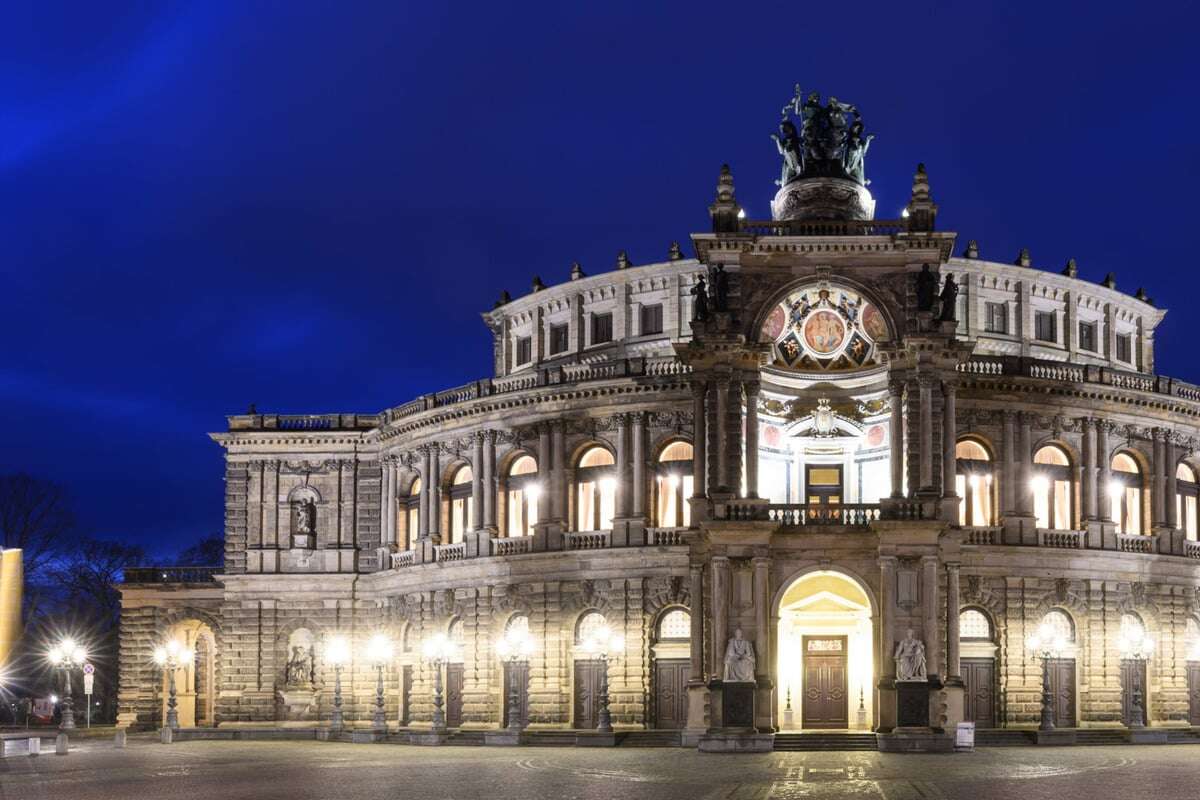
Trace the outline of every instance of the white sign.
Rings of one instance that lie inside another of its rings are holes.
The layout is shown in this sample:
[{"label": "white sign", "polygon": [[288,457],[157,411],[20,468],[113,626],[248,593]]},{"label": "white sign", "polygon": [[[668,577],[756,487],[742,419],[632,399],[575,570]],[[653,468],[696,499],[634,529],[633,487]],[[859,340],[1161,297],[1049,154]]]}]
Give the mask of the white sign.
[{"label": "white sign", "polygon": [[94,674],[90,673],[84,673],[84,694],[90,696],[93,692]]},{"label": "white sign", "polygon": [[955,748],[961,750],[973,750],[975,743],[975,722],[961,722],[957,724]]},{"label": "white sign", "polygon": [[83,667],[82,670],[85,675],[90,675],[95,672],[95,668],[93,664],[89,662],[86,662]]}]

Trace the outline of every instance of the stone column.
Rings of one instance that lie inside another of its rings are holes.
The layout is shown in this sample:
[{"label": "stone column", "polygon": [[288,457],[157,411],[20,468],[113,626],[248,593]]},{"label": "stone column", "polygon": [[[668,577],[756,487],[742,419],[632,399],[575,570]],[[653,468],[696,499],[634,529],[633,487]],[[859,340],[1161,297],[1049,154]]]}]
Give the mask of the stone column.
[{"label": "stone column", "polygon": [[483,465],[484,459],[483,444],[484,434],[480,431],[475,434],[472,471],[472,511],[471,522],[473,531],[480,531],[484,526],[483,522],[484,486]]},{"label": "stone column", "polygon": [[1002,422],[1002,440],[1001,444],[1003,463],[1003,472],[1000,488],[1002,511],[1002,516],[1009,516],[1019,513],[1016,503],[1015,485],[1018,479],[1017,472],[1017,461],[1016,448],[1014,440],[1014,420],[1015,412],[1004,411]]},{"label": "stone column", "polygon": [[430,499],[434,482],[432,462],[432,450],[431,446],[425,446],[422,450],[423,463],[421,492],[419,502],[420,509],[419,520],[419,533],[418,538],[428,538],[431,530],[430,524],[431,518],[431,504]]},{"label": "stone column", "polygon": [[880,637],[879,650],[880,654],[879,675],[881,679],[895,679],[895,665],[893,656],[896,640],[894,631],[895,611],[897,559],[893,556],[881,556],[879,560],[881,573],[879,633]]},{"label": "stone column", "polygon": [[436,444],[430,445],[430,480],[428,489],[429,493],[429,531],[430,537],[440,544],[440,515],[441,511],[440,488],[440,445]]},{"label": "stone column", "polygon": [[1099,518],[1111,521],[1111,504],[1108,500],[1109,496],[1109,487],[1111,480],[1111,468],[1109,434],[1112,429],[1112,424],[1106,420],[1098,420],[1097,425],[1097,450],[1098,472],[1098,498],[1104,498],[1100,503]]},{"label": "stone column", "polygon": [[744,384],[745,392],[746,416],[745,462],[746,476],[746,497],[751,499],[758,498],[758,436],[759,432],[758,413],[758,399],[760,387],[758,381],[749,381]]},{"label": "stone column", "polygon": [[1165,523],[1164,495],[1165,491],[1165,451],[1164,430],[1156,427],[1152,432],[1153,441],[1150,483],[1151,497],[1151,528],[1161,528]]},{"label": "stone column", "polygon": [[707,386],[705,382],[698,380],[692,385],[693,397],[694,437],[693,442],[693,497],[700,498],[706,496],[707,488],[706,474],[707,470],[706,451],[707,437],[706,412],[706,402]]},{"label": "stone column", "polygon": [[742,404],[743,400],[742,384],[740,379],[733,379],[728,386],[729,396],[726,408],[731,417],[728,423],[727,429],[731,439],[727,451],[729,455],[727,485],[731,494],[735,496],[741,494],[743,479],[744,447]]},{"label": "stone column", "polygon": [[959,621],[960,575],[960,564],[955,562],[946,563],[947,579],[947,645],[946,676],[948,680],[961,680],[960,638]]},{"label": "stone column", "polygon": [[728,614],[730,571],[730,562],[727,556],[713,556],[711,560],[712,605],[711,610],[713,639],[711,651],[712,655],[712,662],[710,666],[710,673],[714,679],[722,679],[724,674],[723,666],[725,649],[728,638]]},{"label": "stone column", "polygon": [[496,515],[497,507],[497,485],[495,473],[496,462],[495,453],[495,431],[489,430],[483,433],[483,484],[484,492],[483,515],[483,526],[491,533],[495,534],[498,530]]},{"label": "stone column", "polygon": [[703,568],[701,564],[691,564],[689,570],[690,616],[690,681],[695,682],[702,682],[704,677],[703,652],[704,648],[703,637],[704,626],[703,611]]},{"label": "stone column", "polygon": [[1083,512],[1084,520],[1092,520],[1096,518],[1097,512],[1096,454],[1094,435],[1094,422],[1089,418],[1085,418],[1080,421],[1082,433],[1083,477],[1081,490],[1083,501]]},{"label": "stone column", "polygon": [[550,512],[553,519],[565,528],[567,510],[565,424],[561,419],[553,423],[552,440],[552,453],[553,465],[549,472],[549,480],[542,479],[551,495],[550,504]]},{"label": "stone column", "polygon": [[898,380],[893,380],[889,384],[890,419],[889,423],[891,487],[891,498],[900,499],[904,497],[903,477],[904,473],[903,403],[904,383]]},{"label": "stone column", "polygon": [[616,419],[617,432],[616,437],[616,494],[615,511],[616,517],[622,518],[630,516],[631,485],[629,465],[630,460],[629,445],[629,431],[630,423],[628,414],[617,414]]},{"label": "stone column", "polygon": [[928,671],[932,674],[933,670],[941,665],[940,640],[940,627],[938,621],[939,606],[938,589],[938,559],[934,556],[923,556],[921,560],[922,570],[922,582],[923,620],[924,628],[923,635],[927,656]]},{"label": "stone column", "polygon": [[1165,438],[1166,495],[1164,499],[1165,507],[1165,523],[1168,528],[1175,529],[1179,527],[1180,522],[1177,518],[1177,508],[1176,504],[1177,490],[1177,476],[1178,456],[1176,450],[1175,436],[1172,432],[1168,431]]},{"label": "stone column", "polygon": [[919,447],[919,490],[929,490],[933,488],[933,459],[932,380],[928,375],[919,377],[919,400],[920,404],[919,415],[920,434]]},{"label": "stone column", "polygon": [[645,416],[644,412],[637,412],[632,415],[632,481],[633,485],[632,498],[632,515],[644,521],[647,515],[646,500],[646,491],[647,487],[645,441],[646,437]]},{"label": "stone column", "polygon": [[1020,413],[1020,429],[1017,452],[1018,462],[1018,471],[1016,493],[1019,504],[1019,511],[1022,515],[1029,516],[1034,514],[1033,491],[1031,484],[1032,472],[1032,427],[1033,415],[1026,413]]},{"label": "stone column", "polygon": [[956,382],[952,380],[942,380],[943,403],[942,424],[942,460],[941,480],[942,488],[942,519],[956,525],[959,519],[959,507],[956,480],[956,441],[957,437],[956,412]]},{"label": "stone column", "polygon": [[770,615],[769,576],[770,558],[760,556],[752,558],[753,576],[753,594],[755,606],[755,640],[756,672],[761,675],[768,675],[770,662],[770,630],[769,623]]},{"label": "stone column", "polygon": [[384,518],[381,525],[382,537],[382,543],[385,548],[394,545],[396,541],[396,499],[397,467],[392,457],[386,457],[383,461],[382,482],[383,499],[382,506]]},{"label": "stone column", "polygon": [[723,376],[717,380],[715,387],[716,393],[716,406],[717,428],[716,432],[717,446],[717,485],[719,490],[723,492],[729,490],[729,422],[728,417],[730,385],[732,380],[727,376]]}]

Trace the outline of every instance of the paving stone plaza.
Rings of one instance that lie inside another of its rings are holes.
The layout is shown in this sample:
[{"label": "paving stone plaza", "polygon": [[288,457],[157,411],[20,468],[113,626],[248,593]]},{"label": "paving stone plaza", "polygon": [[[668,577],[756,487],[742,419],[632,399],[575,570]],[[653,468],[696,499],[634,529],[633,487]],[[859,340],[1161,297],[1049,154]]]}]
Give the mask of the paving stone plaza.
[{"label": "paving stone plaza", "polygon": [[[1081,280],[1075,262],[1048,270],[1025,251],[986,261],[981,244],[938,227],[933,177],[917,165],[902,215],[880,220],[863,170],[867,142],[859,109],[815,94],[793,98],[777,139],[782,161],[777,187],[743,187],[772,218],[746,219],[730,168],[715,169],[709,229],[667,248],[661,262],[635,265],[622,251],[611,270],[588,276],[580,267],[515,299],[506,292],[481,317],[493,336],[493,375],[368,413],[273,414],[250,408],[211,437],[225,454],[225,568],[128,570],[122,593],[119,722],[133,731],[167,727],[213,733],[285,729],[436,744],[466,737],[499,745],[556,736],[555,743],[610,744],[621,733],[680,748],[662,760],[690,789],[646,773],[651,756],[610,747],[598,754],[425,753],[323,749],[317,759],[421,759],[485,765],[462,779],[508,792],[514,784],[491,771],[529,762],[529,780],[552,786],[568,763],[691,798],[709,791],[724,769],[765,770],[751,787],[787,796],[827,785],[797,757],[706,764],[684,750],[762,752],[797,746],[797,735],[841,735],[843,745],[909,752],[948,752],[965,722],[987,743],[1026,733],[1043,743],[1190,742],[1200,721],[1199,387],[1155,373],[1155,331],[1165,313],[1144,293]],[[969,758],[998,774],[1066,770],[1109,789],[1127,774],[1107,764],[1182,764],[1185,745],[1126,754],[991,752]],[[896,762],[855,755],[856,775],[867,796],[930,796],[884,777]],[[179,764],[243,757],[240,747],[184,742]],[[256,743],[245,752],[282,752]]]},{"label": "paving stone plaza", "polygon": [[485,797],[492,799],[651,797],[667,800],[787,800],[791,798],[861,798],[865,800],[965,800],[972,798],[1037,800],[1054,798],[1189,800],[1195,797],[1200,746],[1156,747],[990,748],[963,755],[906,755],[879,753],[774,753],[715,757],[689,750],[622,748],[601,751],[570,748],[434,748],[326,743],[196,742],[165,746],[132,737],[128,749],[114,750],[108,742],[82,742],[67,756],[0,760],[0,800],[102,800],[144,797],[220,797],[224,800],[321,799],[362,800],[381,797],[416,797],[433,800]]}]

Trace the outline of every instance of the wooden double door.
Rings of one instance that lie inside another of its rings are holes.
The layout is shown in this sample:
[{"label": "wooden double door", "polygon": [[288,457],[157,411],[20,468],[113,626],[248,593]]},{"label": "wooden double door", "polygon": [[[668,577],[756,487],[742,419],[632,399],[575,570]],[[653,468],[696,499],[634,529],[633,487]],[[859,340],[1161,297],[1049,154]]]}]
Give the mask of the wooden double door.
[{"label": "wooden double door", "polygon": [[656,728],[673,730],[684,729],[687,721],[687,683],[690,676],[690,659],[657,659],[655,663],[654,676],[654,724]]},{"label": "wooden double door", "polygon": [[1056,658],[1049,660],[1049,668],[1051,704],[1054,714],[1054,724],[1058,727],[1076,727],[1076,664],[1073,658]]},{"label": "wooden double door", "polygon": [[463,721],[463,699],[464,665],[460,663],[449,663],[446,665],[445,714],[447,727],[456,728],[461,726]]},{"label": "wooden double door", "polygon": [[1148,718],[1146,711],[1146,661],[1134,659],[1121,659],[1122,716],[1123,725],[1129,726],[1134,718],[1135,702],[1135,686],[1140,693],[1136,705],[1140,705],[1142,713],[1141,718],[1142,724],[1147,724]]},{"label": "wooden double door", "polygon": [[995,705],[995,660],[991,658],[961,658],[961,669],[964,686],[964,717],[966,721],[973,721],[978,728],[996,728]]},{"label": "wooden double door", "polygon": [[1200,725],[1200,662],[1190,661],[1187,664],[1187,680],[1189,704],[1189,724],[1194,725]]},{"label": "wooden double door", "polygon": [[[528,704],[529,664],[528,661],[504,662],[504,717],[502,723],[506,728],[509,724],[514,712],[522,727],[528,724]],[[512,706],[512,687],[515,682],[517,691],[516,706]]]},{"label": "wooden double door", "polygon": [[845,729],[849,727],[848,711],[847,636],[804,636],[802,640],[803,648],[803,680],[802,727],[806,729]]},{"label": "wooden double door", "polygon": [[595,729],[599,723],[600,700],[603,689],[604,672],[607,663],[599,659],[593,660],[575,660],[574,665],[574,691],[573,716],[575,729]]}]

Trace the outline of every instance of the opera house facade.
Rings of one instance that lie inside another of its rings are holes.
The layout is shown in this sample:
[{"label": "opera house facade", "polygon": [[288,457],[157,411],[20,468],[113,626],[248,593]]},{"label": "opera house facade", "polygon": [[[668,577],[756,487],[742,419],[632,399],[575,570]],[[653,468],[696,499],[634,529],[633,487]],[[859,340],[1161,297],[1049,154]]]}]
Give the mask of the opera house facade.
[{"label": "opera house facade", "polygon": [[[124,725],[160,726],[172,701],[182,728],[308,727],[377,725],[377,701],[391,731],[596,731],[670,731],[680,744],[762,750],[779,733],[817,730],[942,733],[967,720],[982,728],[1183,728],[1200,723],[1200,544],[1197,540],[1199,387],[1155,373],[1154,330],[1165,314],[1146,297],[1077,278],[1074,262],[1047,271],[1023,253],[1003,262],[983,259],[979,247],[939,228],[928,175],[918,167],[903,217],[877,221],[862,164],[869,141],[853,106],[799,97],[776,139],[783,163],[769,221],[744,217],[727,167],[719,175],[708,231],[691,236],[692,259],[673,244],[662,262],[634,265],[622,252],[613,270],[588,276],[576,265],[567,281],[502,301],[481,316],[493,335],[494,375],[374,413],[236,414],[213,439],[225,452],[225,565],[220,570],[129,569],[122,592],[120,714]],[[179,641],[193,656],[177,670],[162,670],[151,656],[167,640]],[[367,651],[382,634],[392,646],[384,657]]]}]

